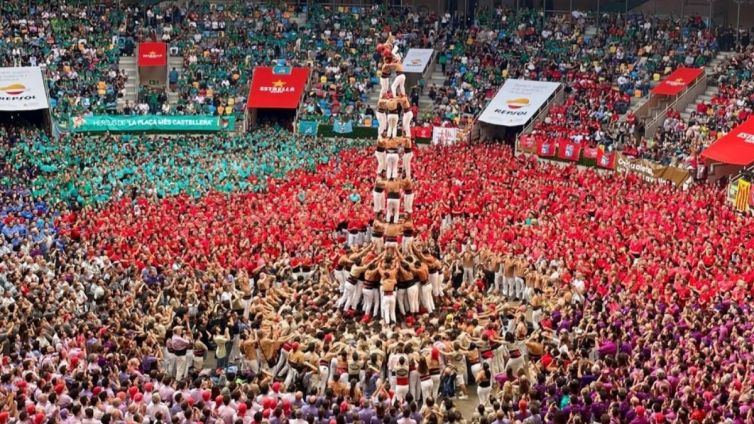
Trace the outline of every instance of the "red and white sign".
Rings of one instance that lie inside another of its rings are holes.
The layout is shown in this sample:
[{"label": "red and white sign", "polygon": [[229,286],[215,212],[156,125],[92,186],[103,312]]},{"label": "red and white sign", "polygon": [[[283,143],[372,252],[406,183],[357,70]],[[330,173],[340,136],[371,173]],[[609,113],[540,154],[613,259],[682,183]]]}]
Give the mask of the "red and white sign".
[{"label": "red and white sign", "polygon": [[702,152],[702,156],[713,161],[726,164],[746,166],[754,163],[754,118],[751,118],[746,121],[732,130],[731,132],[719,139]]},{"label": "red and white sign", "polygon": [[167,56],[167,44],[160,42],[147,42],[138,44],[138,66],[143,67],[166,66],[168,61]]},{"label": "red and white sign", "polygon": [[596,160],[596,165],[601,168],[609,169],[614,170],[616,163],[616,156],[615,152],[606,152],[602,149],[599,149]]},{"label": "red and white sign", "polygon": [[275,74],[272,67],[256,67],[253,74],[250,91],[247,103],[247,109],[254,109],[258,108],[269,109],[297,109],[305,89],[309,74],[308,68],[291,68],[291,72],[285,74],[281,73]]},{"label": "red and white sign", "polygon": [[578,161],[580,157],[582,148],[581,144],[575,143],[568,140],[560,140],[558,148],[558,157],[561,159],[571,161]]},{"label": "red and white sign", "polygon": [[652,90],[653,94],[658,94],[672,96],[682,92],[704,73],[704,70],[700,68],[688,68],[682,67],[677,69],[673,72]]}]

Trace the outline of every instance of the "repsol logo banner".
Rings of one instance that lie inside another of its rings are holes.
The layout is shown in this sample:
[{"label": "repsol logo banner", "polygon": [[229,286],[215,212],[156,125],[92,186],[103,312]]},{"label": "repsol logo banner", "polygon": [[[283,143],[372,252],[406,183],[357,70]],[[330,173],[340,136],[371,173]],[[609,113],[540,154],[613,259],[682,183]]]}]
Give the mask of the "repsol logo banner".
[{"label": "repsol logo banner", "polygon": [[17,111],[47,109],[49,105],[44,85],[41,69],[38,67],[15,67],[13,68],[0,68],[0,111]]},{"label": "repsol logo banner", "polygon": [[555,92],[560,84],[553,82],[508,79],[504,84],[479,117],[480,121],[494,125],[512,127],[525,125],[537,114],[540,109]]}]

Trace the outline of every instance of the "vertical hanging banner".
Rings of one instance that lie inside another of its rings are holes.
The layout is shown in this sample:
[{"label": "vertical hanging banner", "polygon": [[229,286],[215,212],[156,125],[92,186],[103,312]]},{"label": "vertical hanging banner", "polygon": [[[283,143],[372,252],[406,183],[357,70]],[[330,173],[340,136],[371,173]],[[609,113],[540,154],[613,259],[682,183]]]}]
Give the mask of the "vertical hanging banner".
[{"label": "vertical hanging banner", "polygon": [[338,120],[336,120],[333,125],[333,131],[336,133],[341,134],[345,134],[352,133],[353,131],[353,125],[351,120],[345,122]]},{"label": "vertical hanging banner", "polygon": [[736,209],[742,212],[747,212],[750,207],[751,183],[742,179],[738,179],[738,188],[735,199],[735,205]]},{"label": "vertical hanging banner", "polygon": [[442,146],[453,145],[457,140],[458,132],[458,128],[450,127],[440,127],[436,126],[433,128],[432,139],[432,144],[435,145],[444,145]]},{"label": "vertical hanging banner", "polygon": [[303,121],[299,121],[298,129],[300,135],[313,136],[317,135],[318,125],[317,121]]},{"label": "vertical hanging banner", "polygon": [[537,147],[536,152],[538,156],[543,157],[551,157],[555,156],[556,152],[555,145],[554,141],[550,140],[539,140],[537,143]]},{"label": "vertical hanging banner", "polygon": [[580,158],[582,148],[581,144],[574,143],[569,140],[561,140],[558,144],[558,158],[565,160],[572,161],[578,161]]},{"label": "vertical hanging banner", "polygon": [[167,83],[167,76],[168,72],[167,65],[168,61],[167,48],[167,44],[160,42],[147,42],[138,44],[138,68],[140,85],[158,88],[164,88]]},{"label": "vertical hanging banner", "polygon": [[596,158],[597,166],[601,168],[614,170],[616,163],[616,156],[615,152],[606,152],[602,149],[599,149],[598,153]]}]

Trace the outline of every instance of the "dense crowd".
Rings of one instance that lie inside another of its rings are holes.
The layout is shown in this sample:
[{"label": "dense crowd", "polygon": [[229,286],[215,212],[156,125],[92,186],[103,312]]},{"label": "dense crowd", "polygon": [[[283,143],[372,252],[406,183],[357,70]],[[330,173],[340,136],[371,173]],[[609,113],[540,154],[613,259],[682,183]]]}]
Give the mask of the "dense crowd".
[{"label": "dense crowd", "polygon": [[[537,161],[499,144],[461,144],[420,149],[396,134],[408,135],[413,109],[401,106],[407,99],[388,95],[372,110],[387,121],[377,147],[350,139],[306,137],[268,126],[244,134],[51,136],[22,122],[0,126],[0,400],[0,424],[193,423],[253,424],[618,423],[748,423],[754,421],[754,326],[754,218],[734,213],[725,203],[725,191],[701,183],[682,190],[636,177]],[[248,6],[128,9],[121,18],[102,6],[44,18],[48,6],[10,7],[7,17],[21,32],[24,13],[87,31],[86,19],[119,22],[126,52],[134,39],[169,40],[190,65],[176,85],[187,105],[229,106],[237,88],[211,66],[232,57],[257,62],[314,51],[315,72],[322,72],[316,109],[348,102],[337,114],[357,114],[365,93],[344,93],[360,84],[389,86],[371,73],[388,55],[376,58],[369,28],[399,26],[398,49],[457,37],[459,23],[449,16],[430,17],[377,8],[319,13],[301,33],[288,19],[295,10]],[[501,79],[480,69],[500,67],[510,75],[567,81],[566,101],[535,129],[535,135],[633,147],[632,128],[613,127],[636,83],[684,63],[708,60],[715,48],[713,35],[692,18],[682,52],[673,22],[655,18],[622,22],[616,17],[602,17],[597,35],[586,34],[588,17],[580,14],[553,18],[554,31],[540,27],[536,15],[499,12],[479,20],[499,32],[480,31],[440,59],[454,86],[462,85],[463,108],[441,118],[451,120]],[[693,151],[750,114],[750,52],[743,52],[719,69],[720,93],[708,104],[700,105],[689,126],[670,116],[657,142],[639,153],[661,158]],[[394,290],[385,280],[399,283],[395,292],[431,284],[432,306],[396,308],[397,320],[376,314]],[[369,292],[377,280],[383,304],[346,296],[357,286]],[[411,220],[412,231],[380,237],[376,227]],[[84,58],[102,53],[71,48],[73,73],[88,67]],[[589,58],[577,68],[551,66],[573,53]],[[488,54],[504,46],[517,48],[527,59],[502,58]],[[387,211],[377,207],[380,183],[387,192]],[[452,105],[448,92],[437,91],[440,105]],[[95,73],[66,87],[85,87]],[[464,409],[471,395],[476,412]],[[616,88],[613,78],[628,78]]]},{"label": "dense crowd", "polygon": [[[84,203],[83,209],[50,209],[43,200],[56,191],[37,194],[17,183],[6,184],[3,194],[1,296],[3,310],[0,422],[222,421],[231,422],[383,422],[406,419],[422,422],[746,422],[751,419],[751,298],[754,279],[751,220],[734,214],[723,205],[723,193],[704,185],[681,191],[620,176],[538,163],[491,144],[424,149],[413,166],[418,183],[414,217],[420,242],[442,261],[443,290],[434,313],[404,316],[401,324],[359,323],[335,312],[340,287],[329,272],[339,260],[346,231],[364,231],[372,214],[367,202],[374,178],[374,157],[367,148],[346,149],[325,163],[274,176],[260,192],[237,187],[194,198],[189,193],[156,198],[134,181],[135,195]],[[58,169],[4,166],[4,179],[30,182],[40,172],[89,179],[152,160],[167,170],[154,178],[167,181],[184,163],[148,154],[152,142],[174,143],[167,151],[180,157],[183,140],[112,139],[106,141],[119,147],[138,146],[103,171],[106,161],[65,162],[61,156]],[[473,417],[463,416],[455,402],[476,389],[480,407]],[[20,152],[29,134],[8,130],[4,144]],[[220,159],[208,158],[193,165],[209,174]],[[392,376],[408,367],[408,391]],[[67,145],[83,149],[85,138]],[[252,153],[253,142],[239,148]],[[360,246],[345,255],[361,255]]]}]

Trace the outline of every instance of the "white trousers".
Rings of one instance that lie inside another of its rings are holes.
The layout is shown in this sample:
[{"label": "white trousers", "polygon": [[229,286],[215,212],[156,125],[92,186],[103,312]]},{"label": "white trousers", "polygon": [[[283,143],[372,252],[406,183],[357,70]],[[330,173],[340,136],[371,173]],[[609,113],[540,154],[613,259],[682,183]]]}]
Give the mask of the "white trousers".
[{"label": "white trousers", "polygon": [[409,310],[409,306],[407,289],[397,289],[397,297],[396,301],[401,314],[406,315]]},{"label": "white trousers", "polygon": [[405,82],[406,78],[404,74],[397,75],[392,84],[391,87],[392,92],[397,96],[406,94],[405,89]]},{"label": "white trousers", "polygon": [[409,152],[411,153],[404,153],[402,157],[402,163],[406,178],[408,179],[412,179],[411,175],[411,161],[413,156],[413,152]]},{"label": "white trousers", "polygon": [[384,151],[380,152],[379,151],[375,151],[375,155],[377,160],[378,165],[377,168],[377,175],[380,175],[382,171],[386,169],[385,167],[386,165],[385,163],[386,155]]},{"label": "white trousers", "polygon": [[387,222],[397,223],[399,216],[400,203],[400,199],[392,198],[387,198],[386,216],[385,218]]},{"label": "white trousers", "polygon": [[372,236],[372,238],[371,238],[374,248],[377,253],[381,253],[383,249],[383,239],[382,237],[378,237]]},{"label": "white trousers", "polygon": [[402,254],[408,256],[411,252],[410,253],[411,244],[413,241],[413,237],[409,236],[404,236],[401,242],[401,246]]},{"label": "white trousers", "polygon": [[404,208],[405,212],[409,213],[413,213],[413,203],[415,194],[412,192],[413,193],[404,194],[403,198],[404,202]]},{"label": "white trousers", "polygon": [[363,282],[359,281],[354,290],[351,297],[346,304],[346,309],[353,309],[355,310],[358,306],[361,300],[363,287]]},{"label": "white trousers", "polygon": [[375,114],[376,118],[378,121],[378,135],[381,136],[384,134],[387,129],[387,114],[383,112],[376,112]]},{"label": "white trousers", "polygon": [[380,98],[383,98],[390,90],[390,82],[389,78],[380,78]]},{"label": "white trousers", "polygon": [[381,297],[381,311],[383,320],[387,324],[396,323],[396,301],[395,294],[393,293],[386,295],[383,293]]},{"label": "white trousers", "polygon": [[409,385],[396,385],[394,396],[401,404],[409,392]]},{"label": "white trousers", "polygon": [[433,383],[432,379],[421,380],[420,384],[422,396],[423,401],[426,403],[427,399],[428,399],[434,395],[433,390]]},{"label": "white trousers", "polygon": [[435,309],[434,304],[432,293],[432,285],[428,283],[426,284],[421,284],[420,293],[421,299],[421,305],[426,309],[428,313],[432,313]]},{"label": "white trousers", "polygon": [[385,193],[384,191],[380,192],[373,191],[373,209],[374,213],[378,213],[383,211],[385,207]]},{"label": "white trousers", "polygon": [[379,293],[377,287],[372,289],[364,289],[362,294],[363,296],[363,305],[362,309],[364,313],[370,316],[377,316],[379,309]]},{"label": "white trousers", "polygon": [[410,110],[408,110],[403,112],[402,121],[402,127],[403,135],[408,138],[411,138],[411,123],[413,119],[413,112]]},{"label": "white trousers", "polygon": [[188,374],[188,362],[186,354],[180,356],[175,354],[176,374],[176,381],[180,381],[184,379]]},{"label": "white trousers", "polygon": [[342,294],[336,305],[340,309],[342,306],[344,310],[348,308],[349,300],[352,298],[357,286],[350,282],[346,281],[344,285],[344,289]]},{"label": "white trousers", "polygon": [[345,271],[341,270],[334,270],[333,273],[334,278],[339,284],[339,290],[342,294],[343,293],[346,280],[346,278]]},{"label": "white trousers", "polygon": [[436,273],[430,273],[429,276],[429,280],[432,290],[432,292],[433,296],[440,296],[441,294],[441,282],[440,282],[442,274],[438,272],[434,272]]},{"label": "white trousers", "polygon": [[491,386],[485,387],[478,386],[477,388],[477,392],[479,400],[479,404],[485,406],[485,407],[489,405],[489,399],[491,390]]},{"label": "white trousers", "polygon": [[387,132],[389,138],[393,138],[397,137],[398,125],[399,119],[399,115],[396,113],[388,113],[387,117],[388,123],[388,127]]},{"label": "white trousers", "polygon": [[419,284],[415,284],[408,288],[407,292],[409,311],[412,313],[418,313],[420,308],[419,295]]},{"label": "white trousers", "polygon": [[387,152],[386,155],[386,162],[387,178],[389,179],[394,178],[392,179],[398,178],[398,166],[399,154],[396,152]]}]

